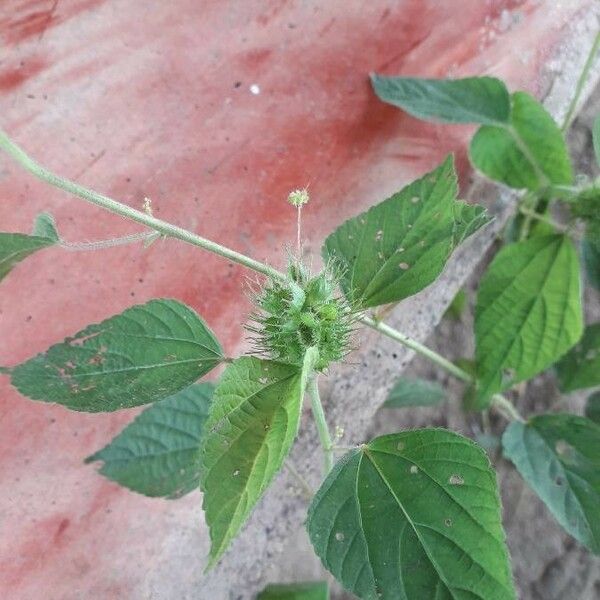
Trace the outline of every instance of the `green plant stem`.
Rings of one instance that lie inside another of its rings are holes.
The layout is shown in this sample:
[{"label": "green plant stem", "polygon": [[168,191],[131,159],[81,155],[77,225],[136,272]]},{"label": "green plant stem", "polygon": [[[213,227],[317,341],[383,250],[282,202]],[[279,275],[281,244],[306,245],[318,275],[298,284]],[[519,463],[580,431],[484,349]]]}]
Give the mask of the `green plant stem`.
[{"label": "green plant stem", "polygon": [[568,228],[555,222],[554,220],[536,212],[537,211],[524,207],[519,208],[519,212],[525,216],[532,220],[536,220],[547,224],[551,226],[562,233],[566,233],[568,230]]},{"label": "green plant stem", "polygon": [[[144,225],[156,232],[195,245],[274,279],[284,279],[285,275],[269,266],[219,244],[177,226],[156,218],[146,212],[142,212],[52,173],[40,165],[31,158],[3,132],[0,130],[0,147],[23,167],[41,180],[109,211]],[[470,375],[431,349],[383,323],[364,315],[359,320],[364,324],[399,342],[437,364],[459,379],[471,384],[473,379]],[[321,442],[325,452],[325,468],[328,473],[333,464],[333,446],[320,399],[316,377],[310,377],[308,388],[312,409]],[[508,415],[513,413],[503,405],[503,414]],[[513,406],[514,414],[518,414]],[[509,405],[509,400],[503,399]]]},{"label": "green plant stem", "polygon": [[325,475],[329,473],[333,466],[333,445],[320,397],[318,386],[318,376],[315,374],[310,377],[307,385],[307,389],[311,402],[311,408],[317,429],[320,441],[324,451],[324,467]]},{"label": "green plant stem", "polygon": [[313,497],[315,493],[314,491],[304,478],[293,466],[288,459],[284,462],[284,466],[301,487],[305,498],[310,501]]},{"label": "green plant stem", "polygon": [[[380,332],[390,338],[398,342],[424,356],[448,372],[466,383],[472,384],[476,381],[470,374],[439,354],[422,344],[382,322],[381,322],[366,316],[360,320],[366,325]],[[500,394],[495,394],[492,398],[491,405],[501,414],[509,420],[525,421],[511,402],[506,398]]]},{"label": "green plant stem", "polygon": [[459,379],[467,383],[471,383],[473,379],[468,373],[426,346],[380,321],[378,321],[368,316],[364,316],[359,320],[366,325],[401,343],[403,345],[426,357]]},{"label": "green plant stem", "polygon": [[596,35],[593,43],[577,83],[575,93],[569,105],[569,107],[560,130],[564,133],[569,129],[573,116],[578,104],[584,87],[596,55],[600,47],[600,30]]},{"label": "green plant stem", "polygon": [[520,414],[517,410],[515,406],[504,396],[500,394],[494,394],[492,397],[492,406],[509,421],[517,420],[515,421],[525,422],[525,420]]},{"label": "green plant stem", "polygon": [[162,235],[155,231],[127,235],[122,237],[90,242],[70,242],[60,239],[59,243],[60,247],[70,251],[90,251],[108,248],[130,244],[138,242],[148,242],[156,239]]},{"label": "green plant stem", "polygon": [[58,176],[47,170],[32,159],[4,133],[0,130],[0,147],[23,167],[41,180],[116,214],[142,224],[159,233],[191,244],[202,248],[267,276],[280,279],[284,276],[276,270],[233,250],[174,225],[156,218],[149,214],[135,209],[73,182],[69,180]]}]

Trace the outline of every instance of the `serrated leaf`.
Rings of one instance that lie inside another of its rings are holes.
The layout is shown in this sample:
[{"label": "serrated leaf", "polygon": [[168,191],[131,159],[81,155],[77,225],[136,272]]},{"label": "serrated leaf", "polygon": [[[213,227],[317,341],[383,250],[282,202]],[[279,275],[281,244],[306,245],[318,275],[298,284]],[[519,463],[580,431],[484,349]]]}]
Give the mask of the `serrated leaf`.
[{"label": "serrated leaf", "polygon": [[163,399],[187,387],[212,369],[223,360],[222,350],[214,335],[201,318],[190,308],[176,300],[158,299],[131,308],[98,324],[91,325],[71,337],[12,369],[12,384],[24,395],[34,400],[58,403],[76,411],[103,412],[138,406]]},{"label": "serrated leaf", "polygon": [[309,510],[307,527],[311,542],[326,568],[351,592],[364,600],[409,600],[471,598],[490,600],[506,600],[515,598],[500,515],[500,505],[494,472],[484,451],[463,436],[441,429],[422,429],[379,437],[368,444],[348,453],[338,462],[317,493]]},{"label": "serrated leaf", "polygon": [[570,239],[562,234],[536,237],[506,246],[498,253],[483,276],[479,286],[475,316],[476,357],[478,378],[476,407],[481,408],[486,406],[492,394],[534,376],[554,363],[578,341],[583,330],[579,265],[577,253]]},{"label": "serrated leaf", "polygon": [[586,327],[579,343],[573,348],[556,364],[559,386],[562,392],[571,392],[576,390],[600,385],[600,323],[596,323]]},{"label": "serrated leaf", "polygon": [[256,600],[329,600],[329,593],[327,581],[318,582],[285,584],[272,584],[268,586],[258,595]]},{"label": "serrated leaf", "polygon": [[593,146],[597,163],[600,167],[600,114],[594,121],[592,129]]},{"label": "serrated leaf", "polygon": [[252,357],[244,357],[236,360],[227,367],[216,390],[208,422],[206,422],[202,464],[203,472],[201,486],[204,493],[203,507],[210,531],[211,545],[209,568],[217,562],[240,529],[282,465],[289,451],[297,433],[301,408],[308,375],[313,366],[314,355],[308,353],[303,368]]},{"label": "serrated leaf", "polygon": [[460,79],[426,79],[406,77],[389,77],[372,74],[371,80],[374,91],[381,100],[398,107],[418,118],[451,123],[495,124],[509,122],[510,104],[508,91],[502,81],[489,77],[475,77]]},{"label": "serrated leaf", "polygon": [[416,293],[434,281],[441,272],[455,245],[473,232],[487,221],[482,207],[469,207],[456,201],[457,184],[452,157],[448,157],[442,165],[406,187],[388,199],[344,223],[326,239],[323,251],[324,260],[335,260],[343,267],[342,288],[349,300],[358,307],[367,308],[398,301]]},{"label": "serrated leaf", "polygon": [[46,238],[55,242],[58,242],[60,238],[57,230],[55,221],[52,215],[48,213],[41,213],[36,217],[32,235],[35,236]]},{"label": "serrated leaf", "polygon": [[534,417],[527,423],[513,422],[506,430],[502,439],[505,456],[513,462],[524,479],[544,502],[564,529],[595,553],[600,553],[600,427],[588,419],[568,414],[547,414]]},{"label": "serrated leaf", "polygon": [[58,235],[54,226],[52,217],[46,213],[42,213],[36,218],[33,235],[29,235],[17,233],[0,232],[0,281],[13,269],[15,265],[37,251],[55,245],[58,241]]},{"label": "serrated leaf", "polygon": [[191,386],[147,408],[106,446],[86,459],[87,464],[98,460],[104,463],[98,471],[106,477],[133,491],[152,497],[178,498],[197,488],[200,480],[200,450],[204,424],[208,416],[214,388],[212,383],[200,383]]},{"label": "serrated leaf", "polygon": [[387,408],[399,408],[409,406],[434,406],[439,404],[446,399],[445,392],[441,386],[434,382],[416,378],[400,377],[396,382],[389,393],[384,405]]},{"label": "serrated leaf", "polygon": [[536,99],[524,92],[517,92],[511,95],[512,105],[510,124],[501,126],[485,125],[478,130],[470,143],[470,158],[474,166],[490,178],[517,189],[527,188],[534,191],[551,184],[568,185],[572,183],[573,175],[569,156],[563,136],[559,128],[545,109]]},{"label": "serrated leaf", "polygon": [[598,425],[600,425],[600,392],[596,392],[588,397],[585,408],[585,416],[592,421]]}]

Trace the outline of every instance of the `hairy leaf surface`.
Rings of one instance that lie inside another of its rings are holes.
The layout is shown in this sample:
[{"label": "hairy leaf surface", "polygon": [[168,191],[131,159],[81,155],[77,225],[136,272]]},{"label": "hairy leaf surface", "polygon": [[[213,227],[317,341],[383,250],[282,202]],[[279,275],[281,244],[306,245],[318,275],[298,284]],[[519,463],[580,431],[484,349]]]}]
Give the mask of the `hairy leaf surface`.
[{"label": "hairy leaf surface", "polygon": [[588,419],[569,414],[547,414],[534,417],[527,423],[512,422],[503,435],[504,453],[515,465],[522,476],[547,506],[564,529],[595,553],[600,553],[600,427]]},{"label": "hairy leaf surface", "polygon": [[565,142],[560,129],[546,110],[535,98],[524,92],[517,92],[512,95],[512,110],[509,124],[500,126],[486,125],[480,128],[472,139],[470,146],[470,155],[473,165],[490,178],[514,188],[536,190],[549,184],[568,185],[572,183],[573,176],[571,164]]},{"label": "hairy leaf surface", "polygon": [[568,352],[556,366],[560,389],[564,392],[568,392],[600,385],[600,323],[596,323],[586,327],[582,337],[578,344]]},{"label": "hairy leaf surface", "polygon": [[320,582],[303,583],[285,584],[272,584],[268,586],[258,595],[257,600],[329,600],[329,592],[327,582],[324,581]]},{"label": "hairy leaf surface", "polygon": [[276,474],[280,469],[297,433],[302,402],[312,357],[308,356],[303,368],[252,357],[244,357],[236,360],[227,367],[216,390],[209,418],[206,424],[202,464],[202,489],[204,493],[203,507],[210,530],[211,544],[209,567],[216,563],[240,529]]},{"label": "hairy leaf surface", "polygon": [[77,411],[102,412],[137,406],[163,399],[187,387],[216,366],[223,358],[221,347],[211,331],[204,322],[192,309],[177,301],[168,299],[158,299],[131,308],[98,324],[91,325],[69,338],[14,368],[11,373],[13,385],[23,394],[31,399],[57,403]]},{"label": "hairy leaf surface", "polygon": [[488,221],[483,207],[471,206],[456,200],[457,182],[452,158],[448,157],[441,166],[412,183],[388,199],[344,223],[326,239],[322,254],[325,260],[333,259],[343,267],[342,287],[348,299],[358,307],[372,307],[401,300],[421,290],[434,281],[441,272],[454,247]]},{"label": "hairy leaf surface", "polygon": [[373,74],[371,78],[373,88],[378,97],[383,101],[398,107],[418,118],[451,123],[466,123],[489,124],[505,123],[509,121],[510,107],[509,94],[503,82],[492,77],[475,77],[460,79],[426,79],[406,77],[389,77]]},{"label": "hairy leaf surface", "polygon": [[437,405],[444,401],[446,396],[442,387],[437,383],[417,378],[400,377],[396,382],[389,393],[384,406],[388,408],[397,408],[409,406],[432,406]]},{"label": "hairy leaf surface", "polygon": [[441,429],[424,429],[383,436],[347,454],[338,462],[317,493],[310,507],[307,526],[311,542],[326,568],[351,592],[364,600],[393,600],[456,599],[507,600],[515,598],[500,515],[500,505],[494,472],[484,451],[464,437]]},{"label": "hairy leaf surface", "polygon": [[208,416],[214,388],[212,383],[200,383],[191,386],[146,408],[143,412],[106,446],[86,459],[86,463],[97,461],[104,462],[99,472],[106,477],[133,491],[152,497],[178,498],[197,488],[200,480],[200,450],[204,424]]},{"label": "hairy leaf surface", "polygon": [[492,394],[535,375],[550,366],[577,342],[583,330],[583,321],[581,304],[579,263],[576,250],[568,237],[559,235],[537,237],[505,246],[495,257],[483,277],[479,287],[475,317],[476,356],[478,376],[477,404],[480,408],[486,405]]}]

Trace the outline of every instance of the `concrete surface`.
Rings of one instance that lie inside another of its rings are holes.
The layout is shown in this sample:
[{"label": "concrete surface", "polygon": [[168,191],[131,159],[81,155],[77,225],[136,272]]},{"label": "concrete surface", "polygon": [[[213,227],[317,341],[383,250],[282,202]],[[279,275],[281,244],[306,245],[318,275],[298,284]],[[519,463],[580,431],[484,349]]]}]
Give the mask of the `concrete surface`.
[{"label": "concrete surface", "polygon": [[[156,214],[280,266],[283,246],[293,240],[295,215],[283,201],[291,188],[309,185],[313,200],[304,220],[309,245],[315,254],[324,235],[344,218],[377,201],[439,162],[448,151],[456,151],[464,185],[470,183],[464,150],[471,128],[425,125],[379,103],[370,92],[366,76],[371,71],[437,76],[488,73],[505,78],[511,86],[544,95],[557,116],[562,111],[598,21],[597,3],[591,0],[565,2],[464,0],[458,13],[451,1],[212,1],[134,2],[130,0],[5,0],[0,7],[0,118],[3,126],[41,162],[59,172],[139,207],[145,195],[153,199]],[[0,591],[8,600],[143,599],[206,599],[251,598],[267,581],[317,572],[315,563],[295,542],[306,508],[285,474],[278,479],[221,565],[206,577],[201,574],[208,543],[197,492],[177,502],[148,500],[106,482],[81,460],[122,428],[135,411],[106,415],[83,415],[20,398],[2,377],[0,424]],[[15,364],[85,325],[152,297],[173,296],[195,307],[215,330],[231,355],[245,350],[240,323],[249,308],[242,291],[245,273],[239,268],[172,240],[145,250],[132,247],[79,255],[52,249],[24,263],[3,283],[0,298],[0,364]],[[61,234],[68,240],[100,239],[135,231],[135,227],[37,183],[2,158],[0,162],[1,229],[27,232],[36,213],[47,208],[56,215]],[[394,377],[411,355],[371,334],[364,334],[365,347],[326,382],[331,423],[345,426],[348,441],[360,441]],[[438,284],[398,308],[392,320],[420,340],[432,332],[445,306],[491,244],[492,227],[462,250]],[[315,434],[305,413],[304,430],[291,459],[316,484]],[[492,202],[499,192],[479,187],[478,201]]]}]

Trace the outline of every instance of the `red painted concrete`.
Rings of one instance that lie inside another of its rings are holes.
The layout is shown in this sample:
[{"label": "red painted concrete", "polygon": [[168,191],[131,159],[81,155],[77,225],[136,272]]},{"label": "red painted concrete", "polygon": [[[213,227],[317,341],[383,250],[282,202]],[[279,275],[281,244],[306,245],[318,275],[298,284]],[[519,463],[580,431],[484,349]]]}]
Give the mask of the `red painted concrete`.
[{"label": "red painted concrete", "polygon": [[[424,125],[375,100],[366,77],[370,71],[437,76],[489,73],[507,78],[511,85],[537,91],[537,75],[546,52],[553,48],[571,14],[592,0],[560,3],[532,1],[332,0],[325,2],[281,0],[137,2],[133,0],[4,0],[0,6],[0,124],[39,160],[56,171],[138,207],[146,195],[153,200],[156,215],[281,266],[283,245],[294,240],[295,216],[284,200],[291,188],[308,185],[312,195],[304,227],[313,250],[317,251],[321,238],[343,218],[384,197],[441,160],[448,151],[456,151],[462,171],[466,173],[465,144],[470,128]],[[178,505],[139,497],[104,481],[81,462],[131,419],[133,412],[91,416],[24,399],[0,375],[0,597],[10,599],[140,598],[144,573],[168,559],[159,543]],[[15,364],[86,325],[156,296],[176,297],[197,309],[215,330],[230,354],[243,349],[241,323],[249,306],[241,293],[246,273],[240,268],[174,240],[143,249],[134,246],[81,254],[50,249],[21,264],[0,286],[0,364]],[[100,239],[137,231],[136,227],[33,180],[0,156],[0,229],[27,232],[37,212],[50,209],[67,241]],[[506,11],[517,21],[509,30]]]}]

